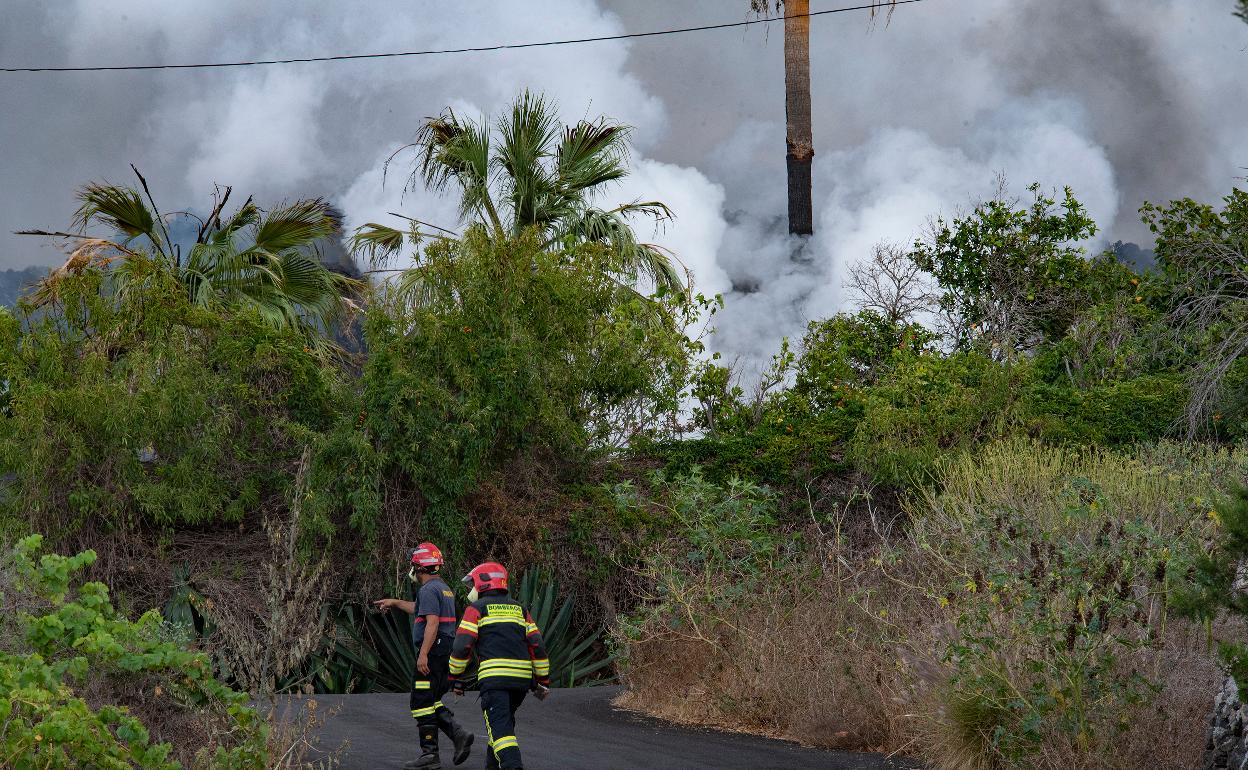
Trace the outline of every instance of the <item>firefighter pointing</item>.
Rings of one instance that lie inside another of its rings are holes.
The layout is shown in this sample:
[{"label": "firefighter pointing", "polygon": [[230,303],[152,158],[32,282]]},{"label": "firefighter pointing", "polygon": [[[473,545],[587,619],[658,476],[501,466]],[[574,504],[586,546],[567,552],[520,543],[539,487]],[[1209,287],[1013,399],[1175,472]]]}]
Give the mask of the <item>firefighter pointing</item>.
[{"label": "firefighter pointing", "polygon": [[454,593],[438,574],[444,562],[441,551],[432,543],[422,543],[410,555],[409,580],[419,584],[416,602],[387,598],[373,602],[382,612],[394,607],[413,615],[412,636],[417,649],[417,664],[410,699],[411,714],[418,726],[421,756],[405,765],[405,770],[418,770],[441,767],[438,740],[439,728],[454,742],[454,764],[459,765],[468,757],[475,736],[453,720],[453,713],[440,701],[448,688],[448,668],[457,620]]},{"label": "firefighter pointing", "polygon": [[476,566],[463,580],[471,586],[469,601],[456,635],[449,663],[449,685],[456,695],[463,695],[463,683],[458,678],[465,672],[474,649],[479,661],[477,676],[490,750],[486,765],[487,769],[517,770],[523,767],[515,731],[515,713],[530,689],[535,690],[540,700],[548,693],[550,670],[549,660],[538,628],[525,608],[508,594],[508,573],[500,563],[488,562]]}]

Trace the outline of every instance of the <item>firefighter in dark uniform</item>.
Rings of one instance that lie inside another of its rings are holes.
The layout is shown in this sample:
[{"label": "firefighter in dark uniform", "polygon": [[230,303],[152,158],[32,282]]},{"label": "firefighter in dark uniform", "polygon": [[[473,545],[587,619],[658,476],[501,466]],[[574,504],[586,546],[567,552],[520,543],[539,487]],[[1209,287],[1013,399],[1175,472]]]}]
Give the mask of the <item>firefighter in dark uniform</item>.
[{"label": "firefighter in dark uniform", "polygon": [[419,584],[414,602],[392,599],[380,599],[374,603],[383,611],[396,607],[412,615],[412,637],[417,653],[417,661],[410,701],[411,714],[418,726],[421,757],[404,765],[405,770],[418,770],[441,767],[437,730],[443,731],[454,743],[454,764],[458,765],[467,759],[475,735],[455,722],[452,712],[440,701],[448,689],[449,662],[457,621],[454,593],[438,574],[444,562],[440,550],[432,543],[422,543],[410,555],[409,579]]},{"label": "firefighter in dark uniform", "polygon": [[477,566],[463,580],[473,588],[469,594],[470,605],[466,608],[455,638],[450,661],[450,686],[456,695],[463,695],[463,684],[458,677],[465,672],[474,649],[479,662],[477,678],[490,748],[486,769],[518,770],[522,768],[521,756],[515,732],[515,713],[529,690],[535,690],[539,699],[544,699],[549,690],[550,664],[539,630],[527,611],[507,593],[508,573],[501,564],[488,562]]}]

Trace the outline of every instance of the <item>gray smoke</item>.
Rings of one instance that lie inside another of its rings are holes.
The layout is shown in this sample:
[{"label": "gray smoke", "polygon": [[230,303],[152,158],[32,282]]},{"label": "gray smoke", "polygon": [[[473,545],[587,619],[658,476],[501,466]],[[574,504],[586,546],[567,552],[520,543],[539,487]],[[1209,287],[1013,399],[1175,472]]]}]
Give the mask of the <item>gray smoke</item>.
[{"label": "gray smoke", "polygon": [[[216,182],[266,201],[325,194],[343,208],[350,226],[402,210],[450,227],[454,203],[422,193],[400,196],[399,178],[381,185],[381,161],[411,136],[420,119],[452,104],[461,113],[497,112],[523,87],[543,90],[558,101],[568,119],[605,114],[637,126],[636,173],[615,196],[666,199],[680,218],[653,238],[679,252],[705,292],[727,295],[714,345],[752,369],[766,362],[782,335],[799,335],[805,322],[845,308],[844,270],[880,240],[908,242],[932,215],[962,211],[993,192],[998,173],[1020,190],[1034,180],[1049,188],[1071,184],[1103,227],[1104,245],[1117,240],[1148,242],[1135,212],[1141,202],[1189,195],[1210,201],[1226,193],[1248,163],[1248,103],[1243,88],[1248,27],[1230,16],[1230,0],[931,0],[899,8],[889,23],[857,13],[820,17],[812,22],[817,232],[805,262],[793,262],[783,231],[784,195],[782,29],[776,25],[619,42],[473,55],[221,70],[0,76],[0,267],[59,261],[55,248],[7,235],[16,228],[64,226],[72,211],[71,189],[89,179],[129,182],[129,162],[138,164],[168,208],[203,206]],[[316,4],[230,0],[194,5],[141,0],[46,2],[9,0],[0,29],[0,62],[7,64],[103,64],[234,59],[317,53],[399,50],[597,35],[744,19],[746,0],[550,0],[539,5],[521,0],[464,3]],[[822,0],[814,11],[841,4]]]}]

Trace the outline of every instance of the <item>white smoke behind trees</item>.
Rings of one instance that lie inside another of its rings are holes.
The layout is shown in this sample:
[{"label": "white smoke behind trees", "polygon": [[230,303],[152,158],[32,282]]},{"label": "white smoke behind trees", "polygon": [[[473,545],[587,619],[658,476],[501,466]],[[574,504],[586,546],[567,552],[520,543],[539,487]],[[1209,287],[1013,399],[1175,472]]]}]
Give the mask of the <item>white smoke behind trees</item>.
[{"label": "white smoke behind trees", "polygon": [[[932,215],[958,213],[993,193],[998,174],[1015,185],[1072,186],[1110,239],[1145,240],[1134,210],[1143,202],[1186,195],[1213,200],[1228,191],[1248,161],[1248,102],[1243,93],[1248,27],[1232,18],[1230,0],[932,0],[898,9],[888,24],[851,13],[812,21],[816,236],[799,262],[784,234],[783,86],[781,26],[485,54],[217,70],[0,76],[0,172],[0,265],[17,266],[60,259],[53,249],[7,235],[20,227],[63,227],[72,211],[71,189],[89,179],[128,183],[128,163],[139,165],[169,209],[200,205],[218,182],[267,202],[312,195],[331,197],[354,225],[400,211],[453,228],[455,202],[418,191],[401,196],[405,165],[400,161],[383,189],[380,163],[412,136],[419,122],[450,104],[463,115],[498,114],[524,87],[544,92],[561,105],[565,120],[604,115],[636,126],[635,173],[616,191],[619,200],[659,198],[672,206],[679,218],[652,235],[692,269],[703,292],[727,295],[714,345],[752,370],[764,365],[784,335],[799,336],[806,322],[846,308],[846,271],[882,241],[908,244]],[[115,64],[158,61],[180,62],[445,47],[601,35],[746,18],[747,0],[583,0],[303,4],[292,1],[171,4],[147,0],[80,0],[56,4],[10,0],[0,32],[0,60],[8,64]],[[836,0],[821,0],[812,10],[836,7]]]}]

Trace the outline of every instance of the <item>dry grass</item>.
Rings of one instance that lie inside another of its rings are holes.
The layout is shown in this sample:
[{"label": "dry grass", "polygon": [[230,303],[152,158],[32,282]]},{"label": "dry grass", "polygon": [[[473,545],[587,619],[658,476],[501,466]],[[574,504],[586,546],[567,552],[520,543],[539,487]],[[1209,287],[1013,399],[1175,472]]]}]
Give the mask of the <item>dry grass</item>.
[{"label": "dry grass", "polygon": [[[837,542],[827,538],[807,562],[795,564],[749,591],[731,618],[702,618],[696,626],[682,618],[676,628],[651,629],[628,645],[626,679],[629,689],[620,704],[679,722],[764,733],[819,747],[888,751],[904,748],[916,738],[916,725],[910,712],[934,666],[929,656],[905,649],[915,640],[911,628],[938,629],[941,623],[933,604],[887,575],[876,562],[882,543],[872,550]],[[822,534],[814,530],[806,535],[816,542]]]},{"label": "dry grass", "polygon": [[[746,594],[730,615],[698,614],[698,602],[673,601],[665,623],[652,622],[628,643],[625,706],[676,721],[764,733],[819,746],[898,752],[920,757],[941,770],[1025,768],[1060,770],[1196,767],[1203,749],[1204,722],[1221,678],[1204,630],[1166,615],[1164,598],[1138,593],[1148,610],[1137,622],[1156,638],[1117,662],[1123,671],[1139,671],[1159,689],[1143,703],[1098,715],[1094,741],[1081,743],[1054,728],[1024,764],[1003,762],[976,725],[993,723],[982,702],[959,695],[943,652],[956,634],[956,608],[943,599],[950,580],[975,569],[959,558],[972,558],[969,510],[1011,508],[1025,512],[1054,531],[1103,525],[1104,521],[1073,521],[1064,515],[1070,490],[1093,489],[1100,495],[1097,508],[1110,520],[1146,520],[1174,542],[1198,543],[1210,534],[1207,512],[1218,491],[1248,478],[1248,455],[1164,445],[1132,455],[1055,450],[1028,443],[1006,443],[947,465],[941,488],[909,501],[912,524],[902,540],[839,537],[840,527],[811,528],[804,540],[817,545]],[[1002,655],[1009,655],[1015,640],[1001,638]]]}]

